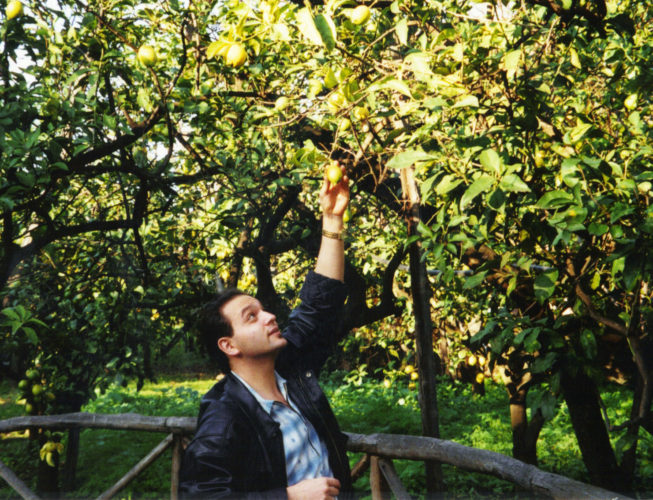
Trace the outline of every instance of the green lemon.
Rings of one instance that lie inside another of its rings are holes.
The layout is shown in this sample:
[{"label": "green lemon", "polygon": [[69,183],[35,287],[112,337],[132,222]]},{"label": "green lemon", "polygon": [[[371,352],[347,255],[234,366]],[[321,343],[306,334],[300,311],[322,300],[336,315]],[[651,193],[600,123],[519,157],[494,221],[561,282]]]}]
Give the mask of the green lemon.
[{"label": "green lemon", "polygon": [[149,45],[144,45],[139,48],[137,55],[137,58],[140,63],[146,67],[150,67],[157,63],[157,57],[155,49]]},{"label": "green lemon", "polygon": [[350,18],[353,24],[358,25],[364,24],[370,18],[371,12],[369,8],[365,5],[359,5],[351,11]]}]

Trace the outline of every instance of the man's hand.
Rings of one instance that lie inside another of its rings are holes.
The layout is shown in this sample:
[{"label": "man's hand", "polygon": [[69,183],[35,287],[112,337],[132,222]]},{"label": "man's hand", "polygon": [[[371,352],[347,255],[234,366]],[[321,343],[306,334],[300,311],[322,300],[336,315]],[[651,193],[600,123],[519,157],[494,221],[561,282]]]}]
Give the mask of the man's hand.
[{"label": "man's hand", "polygon": [[349,201],[349,180],[345,172],[344,167],[340,167],[343,173],[341,180],[335,185],[330,183],[325,172],[323,184],[320,193],[320,199],[323,215],[326,218],[333,216],[342,218]]},{"label": "man's hand", "polygon": [[325,477],[321,477],[313,479],[307,479],[287,488],[288,500],[329,500],[334,498],[339,494],[340,488],[340,483],[338,479]]}]

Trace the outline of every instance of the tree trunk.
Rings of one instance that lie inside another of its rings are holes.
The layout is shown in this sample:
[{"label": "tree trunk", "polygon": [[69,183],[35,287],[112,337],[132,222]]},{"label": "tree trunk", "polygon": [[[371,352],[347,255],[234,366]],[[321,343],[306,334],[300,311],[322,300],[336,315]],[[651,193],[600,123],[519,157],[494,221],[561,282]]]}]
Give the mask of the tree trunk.
[{"label": "tree trunk", "polygon": [[73,428],[68,431],[68,438],[66,446],[66,457],[63,469],[63,482],[62,487],[63,491],[72,491],[75,489],[76,471],[79,453],[80,432],[80,428]]},{"label": "tree trunk", "polygon": [[[422,258],[422,250],[418,240],[409,246],[409,263],[411,279],[411,289],[415,319],[417,360],[419,377],[419,398],[422,422],[422,431],[424,436],[439,438],[439,429],[436,387],[436,355],[433,348],[433,330],[430,313],[430,288],[425,263]],[[417,225],[419,221],[419,197],[413,174],[412,168],[406,168],[401,171],[402,185],[404,196],[408,202],[407,221],[409,237],[417,233]],[[443,490],[443,483],[440,463],[430,462],[425,462],[427,492],[432,493]]]},{"label": "tree trunk", "polygon": [[527,389],[521,386],[520,388],[510,392],[510,410],[512,434],[513,446],[513,457],[526,463],[537,466],[538,464],[536,444],[544,422],[541,412],[537,411],[529,422],[527,414],[527,405],[526,401],[527,393]]},{"label": "tree trunk", "polygon": [[581,452],[592,483],[607,489],[615,491],[626,491],[629,487],[625,478],[618,467],[616,459],[602,415],[594,382],[584,373],[580,370],[573,373],[569,369],[561,371],[561,386]]}]

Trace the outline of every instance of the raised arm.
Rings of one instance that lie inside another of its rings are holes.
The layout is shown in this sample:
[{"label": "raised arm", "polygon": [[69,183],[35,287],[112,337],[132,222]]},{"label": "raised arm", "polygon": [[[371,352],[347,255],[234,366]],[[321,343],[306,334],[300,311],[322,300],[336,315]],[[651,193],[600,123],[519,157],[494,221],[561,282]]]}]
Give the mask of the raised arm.
[{"label": "raised arm", "polygon": [[341,166],[343,175],[340,181],[335,184],[330,183],[325,173],[323,184],[320,193],[320,201],[323,215],[321,244],[316,263],[315,272],[329,278],[344,281],[344,243],[342,239],[343,223],[343,216],[349,202],[349,189],[348,184],[349,180]]}]

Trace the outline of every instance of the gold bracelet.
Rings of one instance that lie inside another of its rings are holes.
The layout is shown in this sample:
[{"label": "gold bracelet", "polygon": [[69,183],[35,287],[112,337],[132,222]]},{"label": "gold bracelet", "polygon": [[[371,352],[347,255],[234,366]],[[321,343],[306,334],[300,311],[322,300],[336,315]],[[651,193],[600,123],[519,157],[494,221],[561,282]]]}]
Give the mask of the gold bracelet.
[{"label": "gold bracelet", "polygon": [[344,236],[342,231],[338,232],[333,232],[323,229],[322,230],[322,235],[325,237],[344,241]]}]

